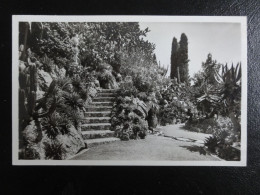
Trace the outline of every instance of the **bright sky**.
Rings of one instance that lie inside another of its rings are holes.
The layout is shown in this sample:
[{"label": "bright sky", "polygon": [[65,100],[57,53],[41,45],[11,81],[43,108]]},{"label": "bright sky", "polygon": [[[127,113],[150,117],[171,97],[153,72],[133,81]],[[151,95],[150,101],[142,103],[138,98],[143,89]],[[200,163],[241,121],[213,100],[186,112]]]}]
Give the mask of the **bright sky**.
[{"label": "bright sky", "polygon": [[[171,46],[173,37],[176,37],[179,42],[181,33],[186,33],[188,40],[188,55],[190,60],[189,65],[189,71],[190,77],[200,70],[202,62],[205,62],[208,53],[212,53],[213,59],[220,63],[226,63],[231,64],[232,62],[236,64],[241,61],[241,29],[240,24],[236,23],[200,23],[196,22],[190,23],[168,23],[139,23],[142,30],[148,27],[150,31],[145,39],[149,40],[151,42],[155,43],[156,47],[155,51],[158,61],[160,61],[162,65],[166,66],[170,64]],[[171,73],[168,71],[168,75]]]}]

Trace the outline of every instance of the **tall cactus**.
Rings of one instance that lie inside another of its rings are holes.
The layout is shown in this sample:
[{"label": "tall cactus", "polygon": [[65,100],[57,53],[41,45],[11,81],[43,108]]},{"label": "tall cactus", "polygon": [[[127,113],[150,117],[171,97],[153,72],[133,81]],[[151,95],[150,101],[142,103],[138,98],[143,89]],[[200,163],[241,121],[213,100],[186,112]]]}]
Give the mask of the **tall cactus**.
[{"label": "tall cactus", "polygon": [[36,111],[35,112],[36,103],[36,99],[37,83],[37,72],[36,65],[32,64],[34,65],[30,65],[29,71],[30,73],[30,88],[28,96],[28,112],[31,117],[33,117]]},{"label": "tall cactus", "polygon": [[30,65],[29,68],[29,74],[24,71],[20,71],[19,76],[19,81],[20,85],[19,92],[19,124],[21,129],[22,129],[27,125],[29,121],[33,119],[35,113],[36,101],[37,81],[37,70],[35,65]]}]

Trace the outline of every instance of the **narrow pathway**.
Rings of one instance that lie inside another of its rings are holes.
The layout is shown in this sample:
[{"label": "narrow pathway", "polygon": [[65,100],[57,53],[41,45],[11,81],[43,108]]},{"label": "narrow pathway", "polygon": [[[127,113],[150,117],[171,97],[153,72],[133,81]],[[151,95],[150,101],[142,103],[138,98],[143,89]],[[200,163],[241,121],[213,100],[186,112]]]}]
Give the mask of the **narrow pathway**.
[{"label": "narrow pathway", "polygon": [[211,134],[200,133],[196,132],[189,131],[184,129],[184,124],[177,124],[175,125],[170,125],[158,127],[157,130],[162,131],[165,136],[174,138],[179,140],[195,142],[196,143],[203,144],[205,139],[211,136]]},{"label": "narrow pathway", "polygon": [[[87,151],[71,159],[74,160],[156,160],[161,161],[165,160],[176,161],[218,161],[219,159],[215,157],[201,151],[202,145],[200,142],[193,142],[182,140],[180,140],[162,136],[149,135],[144,139],[125,141],[121,141],[110,143],[96,147],[92,147]],[[170,125],[160,128],[164,133],[169,136],[179,136],[192,139],[199,138],[203,138],[208,135],[198,133],[190,132],[186,132],[181,129],[182,125]]]}]

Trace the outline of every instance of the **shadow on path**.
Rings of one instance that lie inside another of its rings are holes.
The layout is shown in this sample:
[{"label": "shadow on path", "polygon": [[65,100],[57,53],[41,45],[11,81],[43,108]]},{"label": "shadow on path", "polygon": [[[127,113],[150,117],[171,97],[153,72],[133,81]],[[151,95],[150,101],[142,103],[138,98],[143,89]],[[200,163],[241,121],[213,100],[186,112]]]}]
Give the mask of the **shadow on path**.
[{"label": "shadow on path", "polygon": [[204,155],[208,154],[209,156],[209,152],[205,151],[207,150],[202,146],[193,145],[191,146],[181,146],[179,147],[185,148],[191,152],[199,152],[200,155],[204,154],[202,155]]}]

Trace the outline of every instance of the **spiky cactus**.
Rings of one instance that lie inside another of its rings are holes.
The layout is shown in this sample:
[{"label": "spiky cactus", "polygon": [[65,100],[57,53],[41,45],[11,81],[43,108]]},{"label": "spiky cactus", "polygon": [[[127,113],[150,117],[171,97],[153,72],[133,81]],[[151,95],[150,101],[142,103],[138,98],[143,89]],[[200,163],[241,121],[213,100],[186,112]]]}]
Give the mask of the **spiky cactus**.
[{"label": "spiky cactus", "polygon": [[30,117],[33,117],[34,113],[35,113],[36,101],[37,82],[37,72],[36,65],[32,65],[29,67],[30,79],[29,88],[27,102],[27,110]]}]

